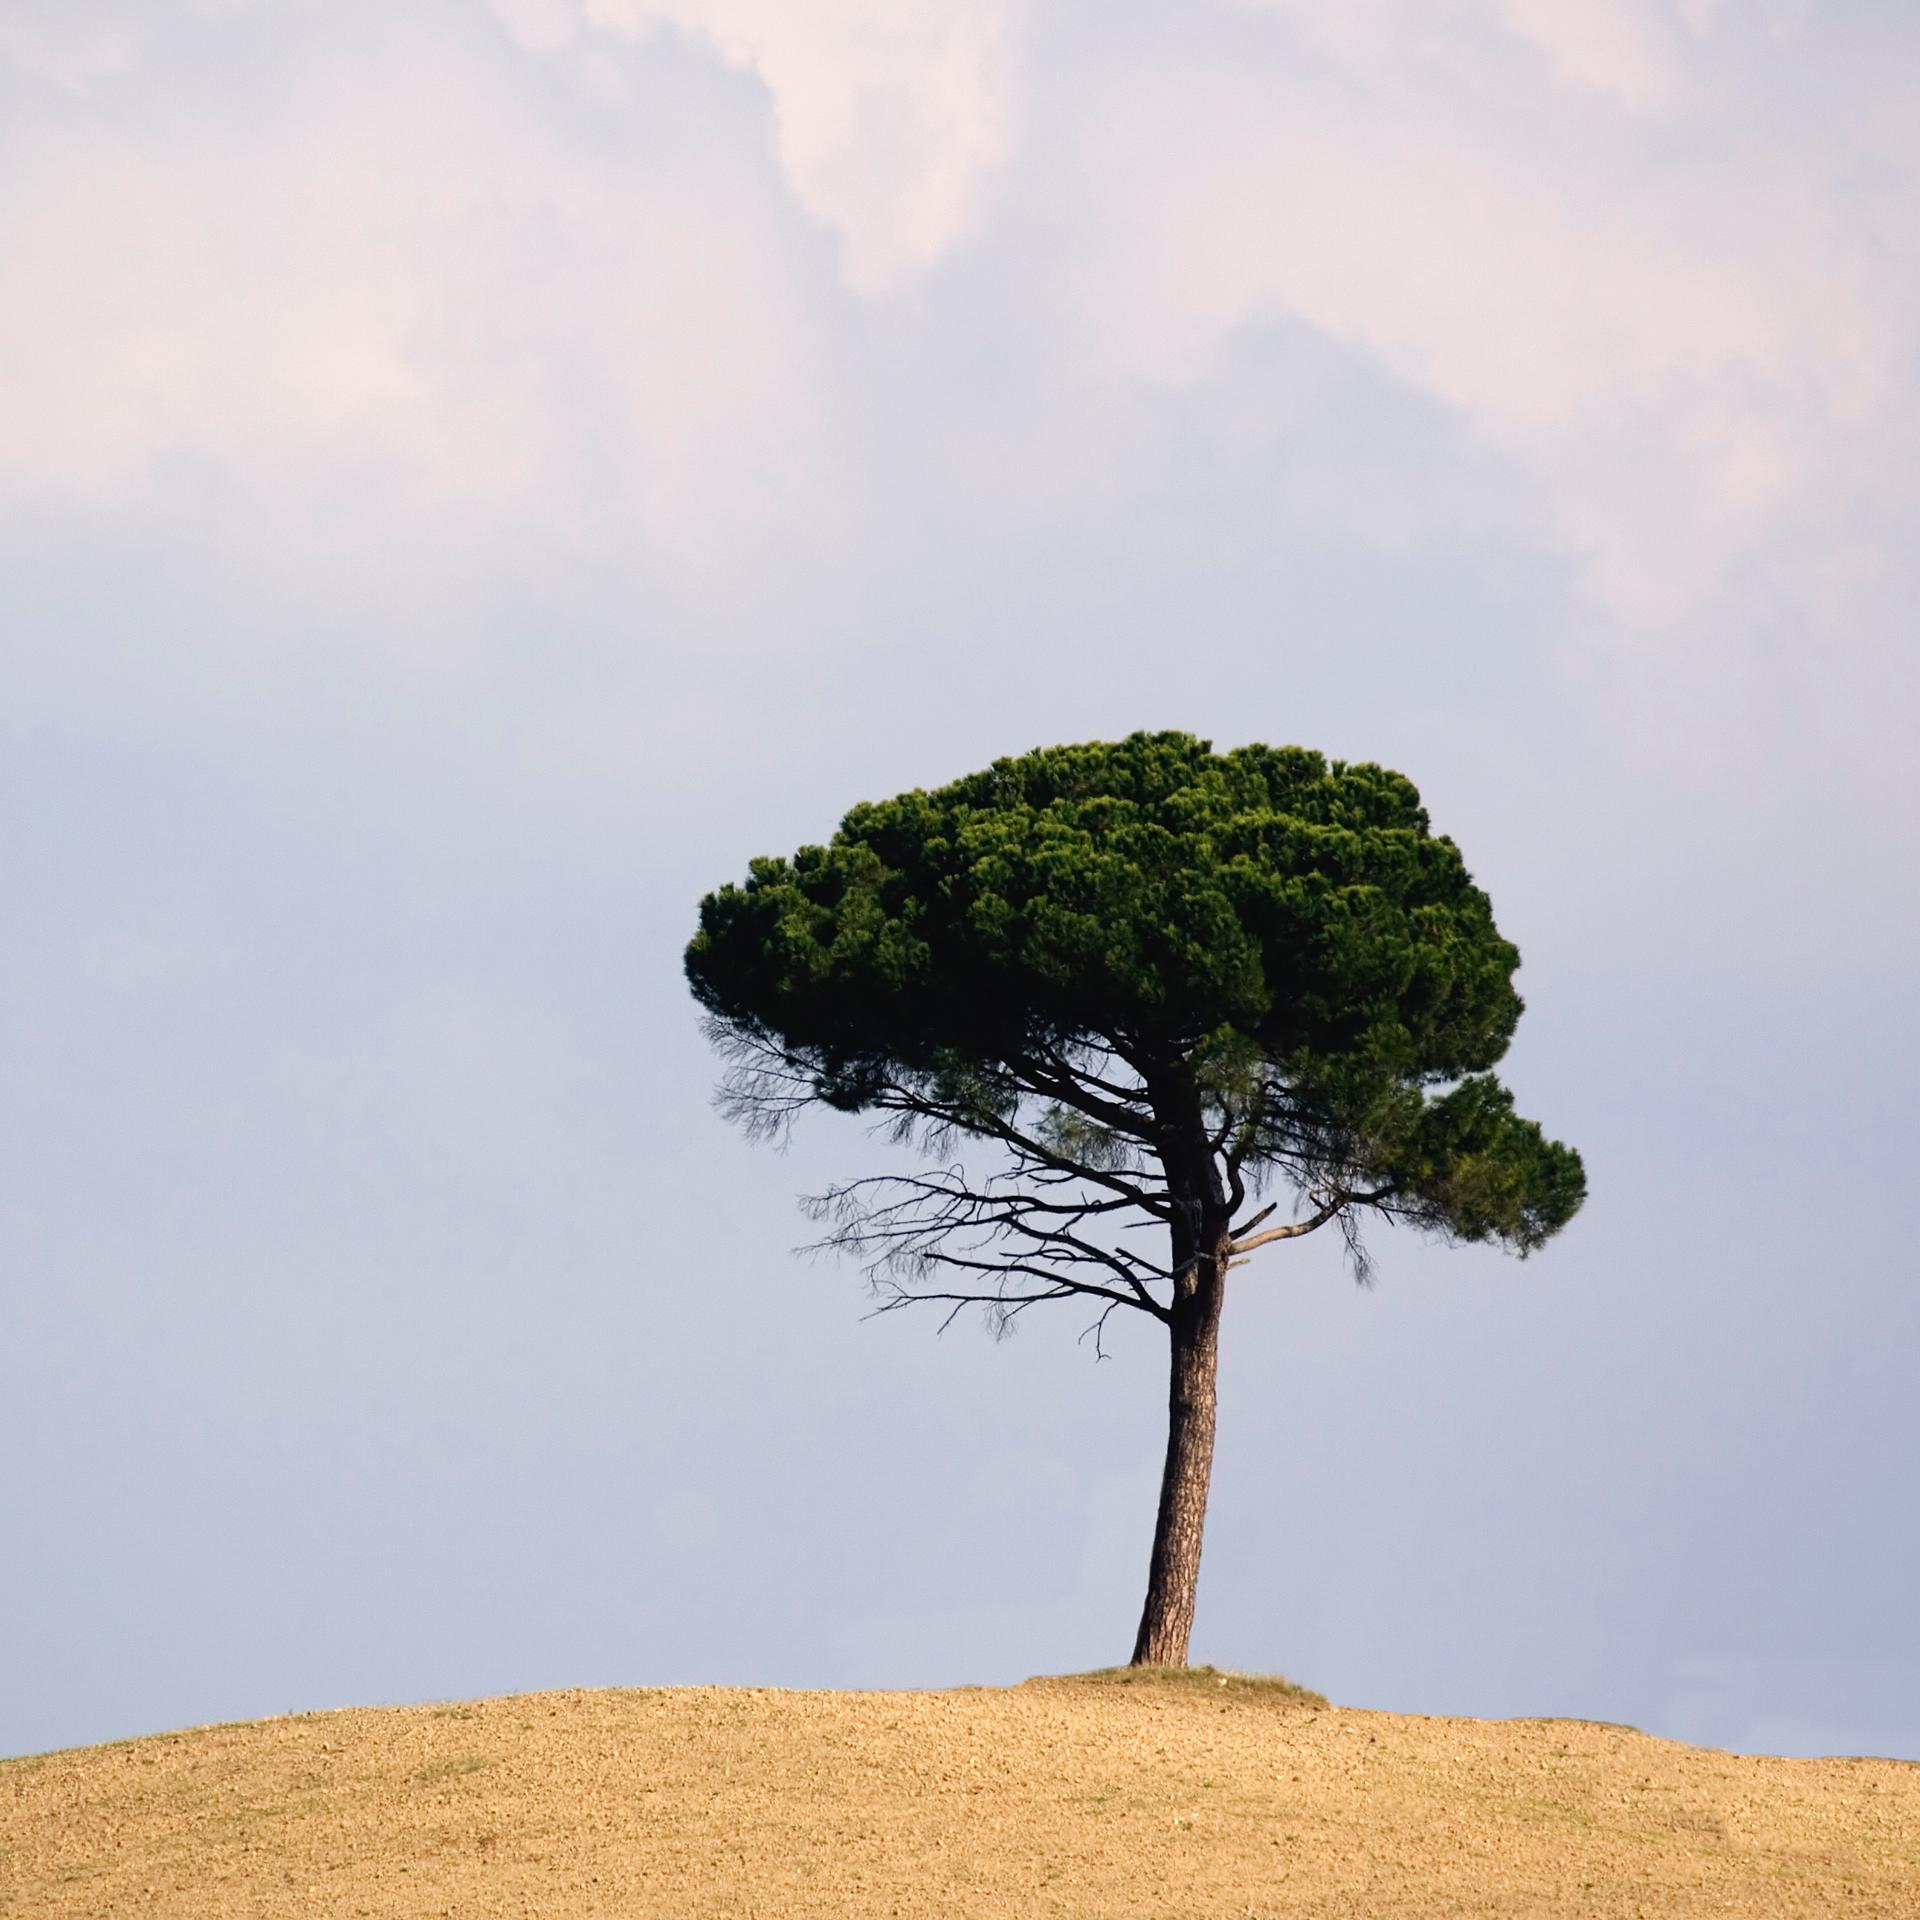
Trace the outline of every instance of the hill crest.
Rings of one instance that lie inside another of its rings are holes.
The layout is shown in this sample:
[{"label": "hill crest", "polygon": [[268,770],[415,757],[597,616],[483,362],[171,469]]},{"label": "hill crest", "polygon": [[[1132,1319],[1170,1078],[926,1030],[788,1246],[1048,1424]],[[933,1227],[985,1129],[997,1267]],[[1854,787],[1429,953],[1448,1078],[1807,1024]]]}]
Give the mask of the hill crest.
[{"label": "hill crest", "polygon": [[1687,1747],[1589,1721],[1450,1721],[1337,1708],[1286,1682],[1207,1672],[1141,1676],[1122,1671],[934,1693],[821,1693],[712,1688],[574,1691],[405,1708],[358,1709],[199,1729],[0,1763],[0,1916],[48,1920],[94,1915],[293,1916],[537,1913],[545,1920],[720,1916],[1349,1914],[1858,1915],[1907,1920],[1920,1909],[1920,1768],[1894,1761],[1758,1759]]}]

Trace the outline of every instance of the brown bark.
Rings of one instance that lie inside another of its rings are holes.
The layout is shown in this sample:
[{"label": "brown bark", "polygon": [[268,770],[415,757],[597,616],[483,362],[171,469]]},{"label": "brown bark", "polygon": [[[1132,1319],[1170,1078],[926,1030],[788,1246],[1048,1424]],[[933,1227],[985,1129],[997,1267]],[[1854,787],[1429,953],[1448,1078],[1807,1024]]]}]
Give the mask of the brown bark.
[{"label": "brown bark", "polygon": [[1172,1302],[1168,1439],[1146,1596],[1131,1665],[1186,1666],[1193,1620],[1215,1436],[1218,1338],[1229,1250],[1225,1225],[1205,1236],[1205,1250],[1194,1255]]}]

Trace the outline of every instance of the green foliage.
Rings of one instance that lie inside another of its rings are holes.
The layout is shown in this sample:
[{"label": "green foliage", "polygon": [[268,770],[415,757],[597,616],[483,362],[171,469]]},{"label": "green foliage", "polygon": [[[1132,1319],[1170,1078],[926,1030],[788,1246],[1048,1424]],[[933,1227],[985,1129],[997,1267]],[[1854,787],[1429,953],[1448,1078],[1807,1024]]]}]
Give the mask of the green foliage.
[{"label": "green foliage", "polygon": [[[1449,838],[1434,835],[1411,782],[1376,765],[1334,763],[1307,749],[1252,746],[1221,754],[1188,735],[1166,733],[1035,751],[944,787],[853,807],[829,844],[752,862],[747,880],[707,895],[685,960],[690,984],[720,1033],[804,1075],[804,1097],[853,1112],[876,1107],[986,1134],[1038,1101],[1031,1133],[1075,1165],[1116,1165],[1130,1152],[1167,1158],[1200,1130],[1251,1183],[1276,1170],[1320,1194],[1386,1190],[1392,1210],[1437,1232],[1529,1250],[1570,1218],[1585,1192],[1578,1156],[1514,1114],[1510,1095],[1486,1072],[1504,1055],[1523,1005],[1511,982],[1519,960]],[[1112,1062],[1125,1087],[1110,1100],[1087,1092],[1086,1063]],[[1084,1070],[1067,1086],[1034,1063],[1066,1061]]]}]

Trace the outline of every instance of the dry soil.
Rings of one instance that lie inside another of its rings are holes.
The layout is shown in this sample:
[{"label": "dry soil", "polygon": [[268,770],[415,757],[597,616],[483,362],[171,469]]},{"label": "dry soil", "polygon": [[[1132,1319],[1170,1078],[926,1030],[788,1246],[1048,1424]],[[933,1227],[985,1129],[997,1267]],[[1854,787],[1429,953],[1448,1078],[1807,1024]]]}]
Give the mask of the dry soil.
[{"label": "dry soil", "polygon": [[197,1730],[0,1764],[0,1915],[27,1917],[527,1916],[547,1920],[793,1916],[1409,1916],[1920,1916],[1920,1766],[1890,1761],[1757,1759],[1687,1748],[1618,1727],[1560,1721],[1481,1723],[1333,1709],[1284,1689],[1206,1675],[1197,1681],[1045,1680],[1006,1690],[865,1694],[689,1689],[552,1693],[437,1707],[348,1711]]}]

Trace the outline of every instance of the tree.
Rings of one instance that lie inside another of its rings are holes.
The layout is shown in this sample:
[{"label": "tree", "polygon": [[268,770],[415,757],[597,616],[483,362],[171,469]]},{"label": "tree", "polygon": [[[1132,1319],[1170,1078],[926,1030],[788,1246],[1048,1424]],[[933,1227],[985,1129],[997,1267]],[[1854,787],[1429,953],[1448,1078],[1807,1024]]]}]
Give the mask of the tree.
[{"label": "tree", "polygon": [[1580,1157],[1522,1118],[1494,1076],[1523,1006],[1511,983],[1519,961],[1450,839],[1433,835],[1413,784],[1397,773],[1296,748],[1247,747],[1223,754],[1182,733],[1032,751],[942,788],[852,808],[829,844],[752,862],[747,879],[706,896],[685,968],[728,1066],[718,1104],[753,1136],[778,1136],[810,1106],[874,1115],[924,1160],[844,1183],[806,1202],[834,1247],[862,1258],[884,1309],[928,1301],[955,1313],[978,1302],[1001,1334],[1041,1301],[1085,1302],[1095,1344],[1115,1311],[1139,1312],[1165,1326],[1170,1352],[1168,1445],[1134,1664],[1186,1664],[1214,1443],[1218,1341],[1227,1275],[1260,1249],[1336,1225],[1363,1281],[1369,1272],[1361,1228],[1375,1218],[1406,1223],[1449,1241],[1496,1242],[1524,1256],[1566,1224],[1585,1197]]}]

